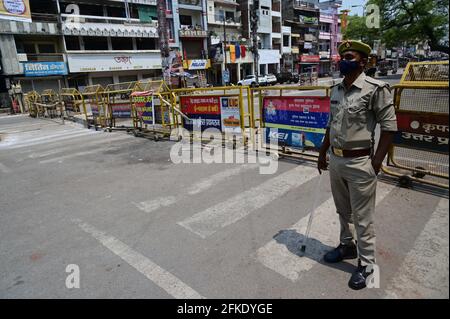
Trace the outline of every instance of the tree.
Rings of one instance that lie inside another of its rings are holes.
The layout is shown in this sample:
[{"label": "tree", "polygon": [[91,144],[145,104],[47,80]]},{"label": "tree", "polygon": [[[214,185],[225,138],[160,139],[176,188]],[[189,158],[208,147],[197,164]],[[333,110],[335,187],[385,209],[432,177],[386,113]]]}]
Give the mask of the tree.
[{"label": "tree", "polygon": [[348,26],[343,34],[343,38],[347,40],[360,40],[369,44],[372,45],[374,41],[380,38],[379,34],[379,30],[375,29],[369,29],[366,25],[366,18],[358,16],[347,16]]},{"label": "tree", "polygon": [[389,47],[394,47],[403,42],[410,44],[416,44],[425,41],[427,41],[432,51],[437,51],[449,53],[448,28],[449,0],[369,0],[367,4],[375,4],[379,6],[380,10],[380,29],[368,29],[365,23],[365,19],[358,17],[350,17],[349,24],[345,37],[351,38],[360,35],[361,38],[373,39],[374,36],[379,35],[380,40]]}]

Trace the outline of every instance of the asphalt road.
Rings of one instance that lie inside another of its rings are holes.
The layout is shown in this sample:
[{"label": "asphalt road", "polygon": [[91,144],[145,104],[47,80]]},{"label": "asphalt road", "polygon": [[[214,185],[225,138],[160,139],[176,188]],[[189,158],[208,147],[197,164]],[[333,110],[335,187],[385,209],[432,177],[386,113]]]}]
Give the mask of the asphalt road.
[{"label": "asphalt road", "polygon": [[[128,135],[124,132],[96,132],[67,121],[65,125],[49,120],[33,119],[26,116],[7,116],[0,119],[0,298],[312,298],[449,298],[449,292],[449,212],[448,191],[417,185],[412,190],[397,187],[396,181],[382,175],[379,179],[376,219],[377,255],[381,278],[380,287],[356,292],[349,289],[347,283],[357,261],[350,261],[337,265],[327,265],[321,259],[323,253],[338,244],[338,218],[335,212],[327,174],[320,180],[313,163],[284,159],[280,161],[260,164],[176,164],[171,161],[170,152],[175,143],[168,141],[156,142]],[[314,210],[315,218],[306,254],[302,257],[299,251],[309,214]],[[80,288],[67,289],[66,280],[78,266]],[[279,165],[275,174],[260,175],[261,166]]]}]

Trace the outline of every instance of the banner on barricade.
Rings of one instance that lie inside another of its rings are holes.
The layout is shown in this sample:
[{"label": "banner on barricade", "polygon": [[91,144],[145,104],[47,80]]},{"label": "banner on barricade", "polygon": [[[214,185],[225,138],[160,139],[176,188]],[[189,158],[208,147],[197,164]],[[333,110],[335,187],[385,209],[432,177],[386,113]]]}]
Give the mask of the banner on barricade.
[{"label": "banner on barricade", "polygon": [[65,110],[68,112],[76,112],[76,109],[75,104],[73,100],[64,98],[63,100],[64,102]]},{"label": "banner on barricade", "polygon": [[108,103],[110,107],[112,112],[112,116],[115,118],[130,118],[131,116],[131,104],[129,100],[121,100],[117,101]]},{"label": "banner on barricade", "polygon": [[321,147],[326,130],[330,109],[330,97],[324,97],[308,96],[300,97],[296,96],[272,97],[270,96],[263,99],[263,114],[266,130],[266,142],[277,141],[279,145],[289,146],[296,148],[313,148],[317,149]]},{"label": "banner on barricade", "polygon": [[221,107],[221,120],[222,128],[223,132],[228,133],[233,133],[240,134],[241,132],[240,110],[239,105],[239,99],[236,97],[220,97]]},{"label": "banner on barricade", "polygon": [[393,145],[398,146],[439,153],[449,154],[449,119],[447,115],[431,114],[420,114],[413,112],[402,111],[397,113],[398,132],[396,133]]},{"label": "banner on barricade", "polygon": [[155,124],[155,112],[153,98],[153,92],[135,92],[131,94],[132,98],[132,101],[134,104],[138,118],[141,119],[144,124],[153,125]]},{"label": "banner on barricade", "polygon": [[219,96],[183,96],[180,98],[181,110],[190,120],[186,119],[183,119],[183,123],[185,128],[190,131],[193,131],[195,126],[201,125],[201,130],[203,131],[210,128],[214,128],[222,131],[221,117],[220,98]]}]

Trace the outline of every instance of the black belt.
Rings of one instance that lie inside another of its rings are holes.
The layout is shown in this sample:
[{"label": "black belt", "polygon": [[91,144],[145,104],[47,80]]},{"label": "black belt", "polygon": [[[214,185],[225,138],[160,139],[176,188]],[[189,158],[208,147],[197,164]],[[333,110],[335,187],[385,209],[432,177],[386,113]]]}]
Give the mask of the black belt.
[{"label": "black belt", "polygon": [[333,147],[332,148],[333,154],[336,156],[346,158],[354,158],[358,157],[367,156],[371,155],[372,152],[370,148],[369,149],[353,150],[344,150]]}]

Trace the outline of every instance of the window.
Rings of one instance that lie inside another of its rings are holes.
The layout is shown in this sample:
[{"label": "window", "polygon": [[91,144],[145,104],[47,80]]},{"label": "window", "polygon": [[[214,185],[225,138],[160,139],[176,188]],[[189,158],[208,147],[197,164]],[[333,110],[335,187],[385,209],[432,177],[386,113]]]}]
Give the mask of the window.
[{"label": "window", "polygon": [[112,49],[113,50],[133,50],[133,47],[132,38],[126,37],[111,37]]},{"label": "window", "polygon": [[66,46],[67,50],[80,50],[80,46],[79,37],[77,36],[65,36],[65,38]]},{"label": "window", "polygon": [[85,48],[85,50],[108,50],[108,45],[107,38],[105,37],[83,37],[84,44]]},{"label": "window", "polygon": [[35,47],[36,46],[32,43],[21,43],[18,47],[18,53],[22,53],[33,54],[37,53]]},{"label": "window", "polygon": [[158,48],[157,40],[152,38],[136,38],[137,50],[157,50]]},{"label": "window", "polygon": [[192,26],[192,17],[190,16],[185,15],[181,15],[179,16],[180,22],[181,25],[185,25]]},{"label": "window", "polygon": [[289,37],[288,35],[284,35],[283,38],[283,46],[285,47],[289,47]]},{"label": "window", "polygon": [[225,17],[225,11],[223,10],[219,10],[217,11],[216,20],[219,21],[223,21]]},{"label": "window", "polygon": [[125,8],[123,7],[107,7],[107,16],[111,17],[115,17],[124,18],[126,17]]},{"label": "window", "polygon": [[51,43],[47,43],[49,44],[38,44],[38,47],[39,53],[56,53],[55,44]]},{"label": "window", "polygon": [[227,20],[230,20],[235,21],[235,17],[234,12],[225,12],[225,16]]},{"label": "window", "polygon": [[103,16],[103,7],[99,5],[93,5],[79,4],[80,12],[81,16],[82,15]]}]

